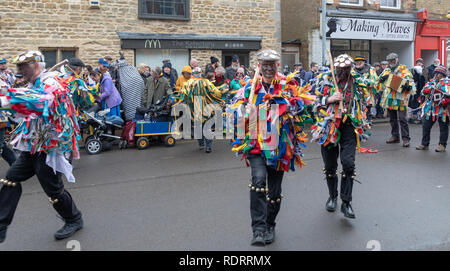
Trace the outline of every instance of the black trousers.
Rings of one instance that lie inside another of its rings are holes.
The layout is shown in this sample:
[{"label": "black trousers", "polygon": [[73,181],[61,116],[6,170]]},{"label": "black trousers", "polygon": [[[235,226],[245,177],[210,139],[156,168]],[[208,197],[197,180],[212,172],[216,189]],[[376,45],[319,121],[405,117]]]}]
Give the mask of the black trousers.
[{"label": "black trousers", "polygon": [[[265,231],[267,227],[276,225],[275,221],[276,217],[279,212],[281,204],[281,186],[284,173],[283,171],[278,171],[267,166],[264,158],[260,155],[249,155],[248,158],[251,166],[252,182],[251,186],[257,189],[250,189],[250,211],[253,231]],[[261,191],[261,189],[266,189],[266,179],[268,184],[269,193],[265,194],[265,190]]]},{"label": "black trousers", "polygon": [[401,135],[403,140],[410,140],[409,132],[409,128],[406,116],[407,116],[407,112],[406,110],[402,111],[398,110],[388,110],[388,113],[392,130],[391,131],[391,135],[396,138],[400,139],[399,124],[400,122],[401,131]]},{"label": "black trousers", "polygon": [[[430,142],[430,136],[431,130],[436,121],[437,120],[433,121],[432,118],[428,119],[428,120],[424,118],[423,121],[423,130],[422,145],[425,146],[429,146]],[[439,144],[440,144],[446,147],[449,135],[449,118],[446,118],[446,122],[442,121],[442,118],[439,118],[438,123],[439,121],[440,133],[440,137]]]},{"label": "black trousers", "polygon": [[13,150],[10,149],[4,140],[4,136],[6,131],[6,128],[2,128],[1,130],[0,128],[0,150],[2,158],[11,166],[14,162],[16,160],[16,156]]},{"label": "black trousers", "polygon": [[0,228],[9,226],[11,223],[22,193],[21,183],[36,175],[44,191],[54,202],[53,207],[62,218],[68,223],[73,222],[81,218],[81,213],[77,208],[70,194],[64,188],[63,182],[60,173],[55,174],[53,170],[46,163],[46,153],[39,153],[32,155],[28,152],[22,152],[18,158],[13,164],[7,172],[5,179],[18,184],[14,187],[4,185],[0,191]]},{"label": "black trousers", "polygon": [[341,162],[343,171],[340,194],[342,201],[352,201],[353,179],[355,168],[355,156],[357,144],[355,131],[353,126],[348,119],[347,123],[342,123],[340,127],[338,128],[341,134],[340,140],[337,146],[322,146],[321,149],[322,156],[324,163],[327,182],[330,197],[337,198],[338,194],[338,179],[337,172],[339,155],[341,155]]}]

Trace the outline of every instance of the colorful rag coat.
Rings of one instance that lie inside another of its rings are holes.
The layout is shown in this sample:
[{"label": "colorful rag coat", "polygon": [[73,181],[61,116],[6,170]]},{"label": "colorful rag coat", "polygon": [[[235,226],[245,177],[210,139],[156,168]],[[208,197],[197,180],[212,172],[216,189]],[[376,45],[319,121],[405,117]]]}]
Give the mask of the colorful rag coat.
[{"label": "colorful rag coat", "polygon": [[[315,99],[315,97],[306,92],[305,89],[299,87],[293,76],[285,77],[279,73],[267,89],[261,82],[261,78],[258,78],[253,101],[249,101],[252,82],[249,82],[245,87],[245,92],[244,96],[232,105],[232,109],[236,109],[237,129],[232,151],[242,155],[242,159],[246,159],[247,155],[262,155],[266,162],[267,166],[279,171],[295,171],[295,165],[302,167],[304,164],[302,148],[307,147],[303,144],[307,141],[307,135],[304,131],[305,120],[309,117],[305,108],[305,104],[312,104]],[[245,104],[250,103],[256,106],[256,110],[253,119],[250,114],[249,121],[245,122]],[[261,125],[256,124],[257,119],[263,123],[266,121],[265,128],[250,129],[250,127],[256,127]],[[272,110],[266,106],[266,101],[270,104],[278,106],[278,110]]]},{"label": "colorful rag coat", "polygon": [[408,90],[402,89],[400,93],[394,90],[386,85],[387,81],[380,83],[380,88],[383,94],[381,101],[381,106],[386,109],[393,110],[398,110],[402,111],[407,110],[409,95],[415,95],[416,91],[416,87],[411,73],[405,65],[400,65],[393,70],[389,67],[384,70],[379,79],[385,78],[392,73],[397,75],[401,77],[407,81]]},{"label": "colorful rag coat", "polygon": [[203,123],[210,119],[214,116],[215,110],[218,105],[221,110],[225,102],[222,98],[222,92],[220,88],[215,87],[213,83],[207,79],[193,78],[186,82],[182,88],[180,93],[175,93],[172,97],[175,101],[174,106],[182,103],[188,105],[190,110],[191,116],[192,121],[201,121]]},{"label": "colorful rag coat", "polygon": [[367,100],[367,105],[371,105],[374,106],[375,104],[375,95],[377,94],[378,90],[378,76],[374,67],[370,67],[367,63],[366,66],[360,71],[356,70],[360,75],[363,81],[367,86],[368,93]]},{"label": "colorful rag coat", "polygon": [[[312,126],[312,140],[323,146],[336,145],[340,142],[340,133],[339,128],[341,124],[350,121],[355,129],[356,137],[359,148],[360,141],[367,139],[369,135],[368,130],[370,126],[367,120],[366,113],[367,102],[369,95],[368,90],[363,78],[356,71],[352,70],[348,79],[338,90],[332,80],[332,76],[331,72],[323,73],[318,79],[316,87],[316,93],[317,97],[314,109],[317,123]],[[344,112],[339,109],[339,103],[328,104],[327,101],[336,91],[341,91],[344,96],[343,106]]]},{"label": "colorful rag coat", "polygon": [[9,110],[14,114],[15,120],[18,124],[12,134],[12,138],[10,143],[15,149],[33,154],[41,152],[47,153],[47,158],[46,163],[53,169],[66,175],[67,179],[72,182],[75,181],[72,171],[72,167],[65,157],[68,157],[71,153],[74,159],[79,159],[79,147],[77,141],[81,139],[80,131],[76,115],[76,111],[70,95],[70,91],[68,87],[70,81],[61,77],[55,72],[43,72],[37,79],[34,85],[30,85],[26,88],[12,89],[8,89],[8,93],[2,97],[2,110]]},{"label": "colorful rag coat", "polygon": [[440,118],[444,122],[449,116],[449,112],[448,105],[450,102],[450,79],[444,78],[437,82],[434,79],[426,84],[422,91],[422,95],[425,96],[425,100],[422,106],[422,117],[424,117],[428,120],[431,119],[435,121]]},{"label": "colorful rag coat", "polygon": [[82,76],[77,75],[67,69],[67,67],[62,67],[60,76],[68,81],[67,87],[69,90],[76,109],[79,114],[78,110],[86,110],[90,108],[94,105],[95,101],[94,95],[96,95],[96,91],[83,80]]}]

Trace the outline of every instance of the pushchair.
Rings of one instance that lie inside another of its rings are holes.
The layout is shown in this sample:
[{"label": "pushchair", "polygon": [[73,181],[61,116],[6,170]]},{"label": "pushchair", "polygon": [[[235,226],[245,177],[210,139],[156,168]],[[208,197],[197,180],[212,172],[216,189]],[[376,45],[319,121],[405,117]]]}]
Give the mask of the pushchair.
[{"label": "pushchair", "polygon": [[103,150],[108,150],[112,148],[114,144],[118,141],[119,148],[123,148],[126,143],[121,137],[115,135],[115,129],[122,129],[124,122],[120,117],[108,117],[106,116],[110,109],[99,111],[100,107],[97,105],[84,112],[83,110],[83,115],[86,120],[86,124],[93,127],[93,134],[87,137],[85,141],[85,148],[86,152],[90,155],[94,155],[98,154]]}]

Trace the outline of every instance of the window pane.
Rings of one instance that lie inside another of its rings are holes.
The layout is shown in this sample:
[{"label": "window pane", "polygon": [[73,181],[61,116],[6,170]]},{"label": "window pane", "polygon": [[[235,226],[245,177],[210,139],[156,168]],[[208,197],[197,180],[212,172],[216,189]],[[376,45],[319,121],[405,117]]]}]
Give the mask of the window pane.
[{"label": "window pane", "polygon": [[360,4],[360,1],[362,0],[340,0],[340,3],[343,4]]},{"label": "window pane", "polygon": [[369,41],[361,40],[352,40],[351,43],[352,50],[369,50]]},{"label": "window pane", "polygon": [[400,0],[381,0],[380,2],[380,6],[383,7],[397,7],[398,1]]},{"label": "window pane", "polygon": [[148,0],[144,1],[144,10],[147,14],[154,15],[182,16],[185,17],[186,15],[186,4],[187,0]]},{"label": "window pane", "polygon": [[61,53],[61,57],[62,57],[61,61],[65,59],[69,60],[70,58],[74,58],[76,56],[76,52],[73,50],[69,51],[62,51]]},{"label": "window pane", "polygon": [[51,50],[45,51],[46,50],[42,51],[43,54],[45,59],[46,67],[49,68],[53,67],[57,62],[57,50]]},{"label": "window pane", "polygon": [[332,50],[350,50],[350,40],[331,40],[331,46]]}]

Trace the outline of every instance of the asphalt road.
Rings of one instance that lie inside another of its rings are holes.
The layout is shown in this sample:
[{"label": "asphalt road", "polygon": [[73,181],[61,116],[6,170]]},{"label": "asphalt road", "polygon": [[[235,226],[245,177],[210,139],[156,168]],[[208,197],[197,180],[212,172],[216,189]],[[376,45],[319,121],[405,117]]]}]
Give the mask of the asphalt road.
[{"label": "asphalt road", "polygon": [[[418,151],[414,148],[419,142],[421,135],[421,126],[411,125],[412,148],[403,148],[400,144],[388,145],[383,142],[389,137],[389,124],[376,124],[373,130],[373,137],[363,146],[378,149],[379,154],[357,154],[357,175],[362,184],[355,183],[353,206],[357,216],[355,220],[348,220],[339,212],[329,214],[324,207],[328,194],[322,171],[323,166],[318,145],[309,142],[306,152],[307,167],[285,175],[283,186],[284,199],[277,221],[277,239],[274,244],[261,248],[250,246],[251,233],[249,207],[249,189],[250,170],[230,151],[229,140],[214,141],[212,154],[207,154],[199,150],[195,141],[179,141],[173,149],[157,144],[144,151],[133,149],[120,150],[116,149],[92,157],[82,153],[82,159],[74,162],[77,183],[66,185],[84,216],[85,227],[68,240],[54,241],[53,234],[62,224],[34,177],[24,184],[24,192],[5,243],[0,244],[0,250],[67,250],[68,241],[75,240],[79,242],[82,250],[253,250],[261,251],[282,250],[368,250],[368,241],[379,245],[382,250],[450,250],[450,154],[434,152],[438,138],[438,126],[433,127],[431,147],[429,151]],[[0,161],[0,171],[5,172],[7,168],[5,161]]]}]

